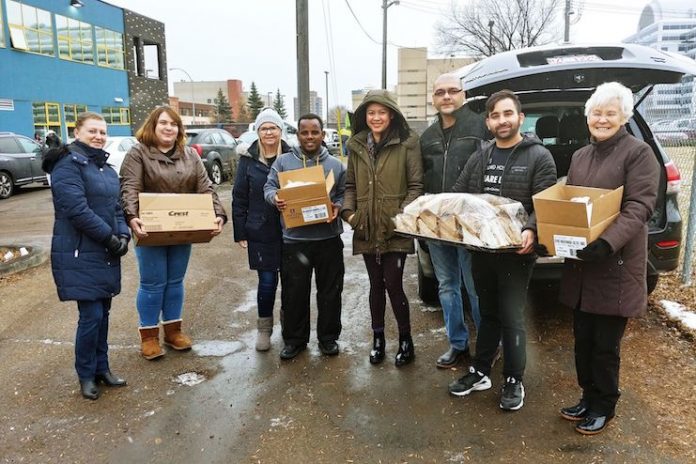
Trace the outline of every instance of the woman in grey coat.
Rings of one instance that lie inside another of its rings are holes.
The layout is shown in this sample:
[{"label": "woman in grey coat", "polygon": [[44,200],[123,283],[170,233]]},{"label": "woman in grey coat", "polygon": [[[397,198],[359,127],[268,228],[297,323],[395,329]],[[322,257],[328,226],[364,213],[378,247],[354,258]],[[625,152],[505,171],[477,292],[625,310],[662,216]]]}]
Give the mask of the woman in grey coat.
[{"label": "woman in grey coat", "polygon": [[561,285],[560,301],[574,309],[575,360],[578,383],[582,390],[582,396],[578,404],[560,409],[563,418],[577,422],[576,431],[589,436],[602,432],[613,417],[619,396],[620,343],[629,317],[644,315],[647,305],[647,286],[646,282],[648,222],[653,213],[656,202],[659,178],[659,165],[650,146],[629,134],[625,125],[632,115],[633,96],[630,90],[617,82],[610,82],[599,86],[584,106],[592,143],[573,154],[567,180],[568,185],[613,189],[623,186],[624,192],[619,215],[600,237],[577,252],[578,260],[566,260]]}]

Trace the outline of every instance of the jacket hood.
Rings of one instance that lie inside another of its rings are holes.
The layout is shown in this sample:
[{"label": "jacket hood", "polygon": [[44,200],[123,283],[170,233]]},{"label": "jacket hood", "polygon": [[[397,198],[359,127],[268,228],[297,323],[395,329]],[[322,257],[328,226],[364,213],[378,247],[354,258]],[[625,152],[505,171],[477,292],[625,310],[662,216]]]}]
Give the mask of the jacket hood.
[{"label": "jacket hood", "polygon": [[[392,112],[394,116],[391,124],[395,125],[402,140],[407,140],[410,128],[397,103],[393,95],[387,90],[380,89],[378,90],[372,90],[368,92],[361,103],[356,110],[353,117],[353,135],[363,131],[369,130],[366,120],[366,115],[367,107],[372,103],[377,103],[388,107]],[[392,128],[390,124],[390,132]]]},{"label": "jacket hood", "polygon": [[[241,143],[236,146],[235,152],[240,156],[245,156],[254,159],[258,160],[260,155],[259,144],[258,139],[250,144],[245,143]],[[281,153],[287,153],[291,151],[291,147],[285,141],[281,139],[280,143],[281,145]]]},{"label": "jacket hood", "polygon": [[312,158],[308,157],[302,152],[301,147],[297,146],[290,147],[290,149],[288,152],[292,153],[295,157],[301,161],[308,162],[323,162],[328,158],[330,153],[326,147],[322,145],[319,152],[318,157],[314,157]]}]

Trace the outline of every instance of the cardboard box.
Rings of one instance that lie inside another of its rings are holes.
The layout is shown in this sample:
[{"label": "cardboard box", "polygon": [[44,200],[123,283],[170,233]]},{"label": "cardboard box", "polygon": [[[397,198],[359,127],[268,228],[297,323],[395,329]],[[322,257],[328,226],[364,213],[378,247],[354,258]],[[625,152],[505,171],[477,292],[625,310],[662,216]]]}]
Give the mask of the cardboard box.
[{"label": "cardboard box", "polygon": [[[598,238],[614,220],[619,213],[623,194],[623,186],[612,190],[557,184],[533,196],[533,201],[537,219],[537,232],[539,243],[545,245],[551,255],[560,256],[577,259],[576,252]],[[590,197],[590,204],[569,201],[576,197]]]},{"label": "cardboard box", "polygon": [[216,229],[215,221],[216,217],[211,194],[179,194],[139,193],[139,215],[149,236],[136,240],[136,246],[149,246],[170,245],[190,243],[202,243],[209,242],[212,238],[211,232]]},{"label": "cardboard box", "polygon": [[[278,198],[286,201],[286,207],[282,213],[285,226],[289,228],[305,226],[325,222],[332,216],[332,204],[330,193],[335,181],[331,170],[325,179],[322,165],[288,171],[278,172],[280,188],[277,192]],[[307,185],[287,187],[290,182],[301,182]]]}]

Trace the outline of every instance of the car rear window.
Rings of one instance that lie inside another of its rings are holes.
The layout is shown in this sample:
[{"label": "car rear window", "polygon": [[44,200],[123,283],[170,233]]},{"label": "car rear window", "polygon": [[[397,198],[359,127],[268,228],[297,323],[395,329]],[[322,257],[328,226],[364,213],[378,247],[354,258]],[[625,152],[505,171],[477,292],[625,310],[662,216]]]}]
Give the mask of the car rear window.
[{"label": "car rear window", "polygon": [[187,145],[190,145],[195,142],[194,141],[198,135],[198,133],[196,132],[188,132],[187,130],[186,135],[187,139],[186,140]]}]

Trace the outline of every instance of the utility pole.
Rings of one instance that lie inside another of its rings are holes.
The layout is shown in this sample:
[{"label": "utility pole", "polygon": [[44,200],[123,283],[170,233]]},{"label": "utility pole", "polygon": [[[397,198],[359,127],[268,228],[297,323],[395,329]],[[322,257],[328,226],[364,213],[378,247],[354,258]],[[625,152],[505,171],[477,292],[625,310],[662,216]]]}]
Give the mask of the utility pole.
[{"label": "utility pole", "polygon": [[188,78],[190,82],[191,86],[191,92],[192,114],[193,112],[192,119],[192,125],[196,126],[196,118],[195,99],[194,90],[195,86],[193,80],[188,72],[182,68],[177,67],[168,68],[170,72],[176,70],[183,72]]},{"label": "utility pole", "polygon": [[297,53],[298,105],[300,115],[295,115],[296,118],[304,114],[309,113],[309,56],[308,23],[308,0],[296,0],[296,31],[297,39],[296,41]]},{"label": "utility pole", "polygon": [[570,43],[569,37],[570,29],[570,17],[572,13],[571,8],[571,0],[565,0],[564,23],[564,43]]},{"label": "utility pole", "polygon": [[493,20],[489,20],[488,24],[489,30],[489,51],[490,55],[488,56],[493,56],[495,53],[493,45],[493,28],[495,23]]},{"label": "utility pole", "polygon": [[325,95],[326,101],[326,120],[325,124],[327,128],[329,124],[329,88],[328,81],[329,71],[324,71],[325,75],[325,81],[326,91]]},{"label": "utility pole", "polygon": [[399,4],[399,0],[394,0],[390,1],[386,0],[383,0],[382,6],[383,10],[383,29],[382,52],[382,89],[386,90],[387,86],[386,82],[387,80],[387,73],[386,69],[387,61],[387,10],[390,6]]}]

